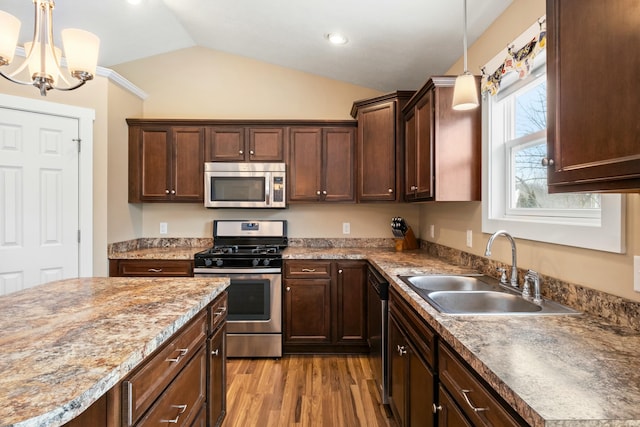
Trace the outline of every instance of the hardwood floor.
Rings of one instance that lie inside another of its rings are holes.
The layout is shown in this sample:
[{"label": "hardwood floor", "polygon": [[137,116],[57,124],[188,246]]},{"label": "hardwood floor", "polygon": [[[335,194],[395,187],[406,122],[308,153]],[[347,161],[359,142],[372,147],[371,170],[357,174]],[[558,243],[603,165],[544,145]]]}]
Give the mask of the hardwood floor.
[{"label": "hardwood floor", "polygon": [[290,355],[277,359],[227,359],[227,414],[222,427],[241,427],[325,426],[340,427],[381,426],[398,427],[383,406],[371,372],[370,365],[366,355]]}]

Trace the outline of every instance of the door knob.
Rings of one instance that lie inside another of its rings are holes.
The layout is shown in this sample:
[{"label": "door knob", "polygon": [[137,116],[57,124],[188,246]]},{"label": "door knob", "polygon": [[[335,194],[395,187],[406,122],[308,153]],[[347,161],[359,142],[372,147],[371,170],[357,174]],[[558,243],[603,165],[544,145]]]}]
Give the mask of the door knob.
[{"label": "door knob", "polygon": [[541,162],[542,166],[553,166],[554,164],[554,160],[550,158],[543,158]]}]

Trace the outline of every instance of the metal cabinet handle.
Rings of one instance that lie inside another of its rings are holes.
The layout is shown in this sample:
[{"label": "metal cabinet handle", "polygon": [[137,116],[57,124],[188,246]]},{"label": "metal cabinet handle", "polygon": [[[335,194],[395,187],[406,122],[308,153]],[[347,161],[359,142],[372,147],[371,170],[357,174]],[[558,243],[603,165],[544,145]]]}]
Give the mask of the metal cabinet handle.
[{"label": "metal cabinet handle", "polygon": [[179,409],[179,411],[176,417],[176,418],[169,420],[160,420],[161,423],[175,423],[177,424],[181,414],[182,414],[186,411],[187,407],[186,403],[185,405],[173,405],[170,407]]},{"label": "metal cabinet handle", "polygon": [[467,394],[471,392],[471,390],[463,390],[465,389],[461,390],[464,398],[466,402],[469,406],[474,412],[479,412],[486,411],[490,408],[479,408],[474,406],[470,400]]},{"label": "metal cabinet handle", "polygon": [[323,195],[327,195],[327,191],[325,190],[323,191],[322,192]]},{"label": "metal cabinet handle", "polygon": [[286,287],[286,291],[289,292],[290,292],[291,288],[290,287]]},{"label": "metal cabinet handle", "polygon": [[389,188],[388,191],[389,193],[393,193],[393,189]]},{"label": "metal cabinet handle", "polygon": [[403,346],[397,345],[397,350],[400,356],[401,356],[407,353],[406,352],[405,346]]},{"label": "metal cabinet handle", "polygon": [[175,358],[169,358],[165,360],[168,362],[179,362],[180,359],[188,353],[188,348],[183,348],[181,349],[177,349],[176,352],[177,350],[180,354]]},{"label": "metal cabinet handle", "polygon": [[171,194],[176,194],[176,191],[175,190],[171,190]]},{"label": "metal cabinet handle", "polygon": [[322,194],[321,193],[319,189],[316,193],[318,195]]},{"label": "metal cabinet handle", "polygon": [[165,191],[166,194],[169,194],[170,192],[167,188]]},{"label": "metal cabinet handle", "polygon": [[301,268],[303,269],[300,271],[305,272],[316,272],[316,269]]},{"label": "metal cabinet handle", "polygon": [[442,411],[442,409],[443,409],[441,405],[436,405],[435,403],[433,404],[432,405],[432,411],[435,415],[438,411]]},{"label": "metal cabinet handle", "polygon": [[342,274],[343,272],[342,268],[341,270],[340,268],[338,271],[339,274]]},{"label": "metal cabinet handle", "polygon": [[239,154],[244,154],[243,150],[239,150]]},{"label": "metal cabinet handle", "polygon": [[150,268],[149,267],[148,272],[156,273],[160,273],[164,270],[161,268]]},{"label": "metal cabinet handle", "polygon": [[211,355],[216,356],[220,355],[219,354],[219,349],[214,349],[216,350],[211,351]]},{"label": "metal cabinet handle", "polygon": [[250,150],[250,155],[254,155],[254,151],[252,150]]},{"label": "metal cabinet handle", "polygon": [[218,317],[225,313],[227,309],[226,305],[221,307],[219,307],[214,313],[214,317]]},{"label": "metal cabinet handle", "polygon": [[554,161],[553,159],[549,158],[542,158],[541,164],[543,165],[541,166],[553,166],[555,162]]},{"label": "metal cabinet handle", "polygon": [[412,185],[410,189],[411,191],[415,191],[419,188],[417,186],[413,185]]}]

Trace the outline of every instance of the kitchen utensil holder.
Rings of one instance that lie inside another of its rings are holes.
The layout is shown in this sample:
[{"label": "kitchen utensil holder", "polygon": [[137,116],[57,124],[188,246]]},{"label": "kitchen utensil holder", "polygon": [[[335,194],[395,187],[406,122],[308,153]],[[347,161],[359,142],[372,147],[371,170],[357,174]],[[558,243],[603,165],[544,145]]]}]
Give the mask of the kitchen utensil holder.
[{"label": "kitchen utensil holder", "polygon": [[395,239],[395,247],[396,251],[409,250],[418,248],[418,243],[414,234],[410,226],[406,230],[404,237]]}]

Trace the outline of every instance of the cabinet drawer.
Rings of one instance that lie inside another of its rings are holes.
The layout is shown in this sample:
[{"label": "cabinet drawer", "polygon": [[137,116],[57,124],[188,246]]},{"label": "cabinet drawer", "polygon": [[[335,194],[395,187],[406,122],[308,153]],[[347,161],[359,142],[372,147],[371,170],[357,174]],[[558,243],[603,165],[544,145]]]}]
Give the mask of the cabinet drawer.
[{"label": "cabinet drawer", "polygon": [[307,261],[298,260],[294,261],[285,261],[285,278],[331,278],[331,262],[317,261]]},{"label": "cabinet drawer", "polygon": [[510,414],[508,409],[496,398],[489,391],[459,359],[445,346],[441,344],[439,350],[439,368],[440,380],[474,426],[514,426],[527,425],[518,421]]},{"label": "cabinet drawer", "polygon": [[126,426],[131,426],[147,409],[192,357],[195,351],[204,343],[206,336],[206,313],[203,312],[183,329],[175,338],[164,346],[125,381],[123,383],[123,410]]},{"label": "cabinet drawer", "polygon": [[432,369],[435,365],[436,339],[436,334],[430,327],[426,325],[420,316],[397,294],[395,290],[390,289],[390,293],[394,296],[389,300],[389,311],[397,320],[400,324],[410,340],[414,343],[418,354]]},{"label": "cabinet drawer", "polygon": [[193,276],[193,272],[192,261],[186,260],[119,260],[117,272],[118,276],[157,277],[189,277]]},{"label": "cabinet drawer", "polygon": [[137,425],[137,427],[168,425],[183,426],[190,426],[194,419],[202,410],[206,397],[206,352],[202,345],[197,353],[169,386],[144,417]]},{"label": "cabinet drawer", "polygon": [[209,320],[208,335],[212,334],[218,326],[220,324],[226,319],[227,313],[227,306],[228,297],[226,291],[216,298],[216,299],[212,304],[209,309]]}]

